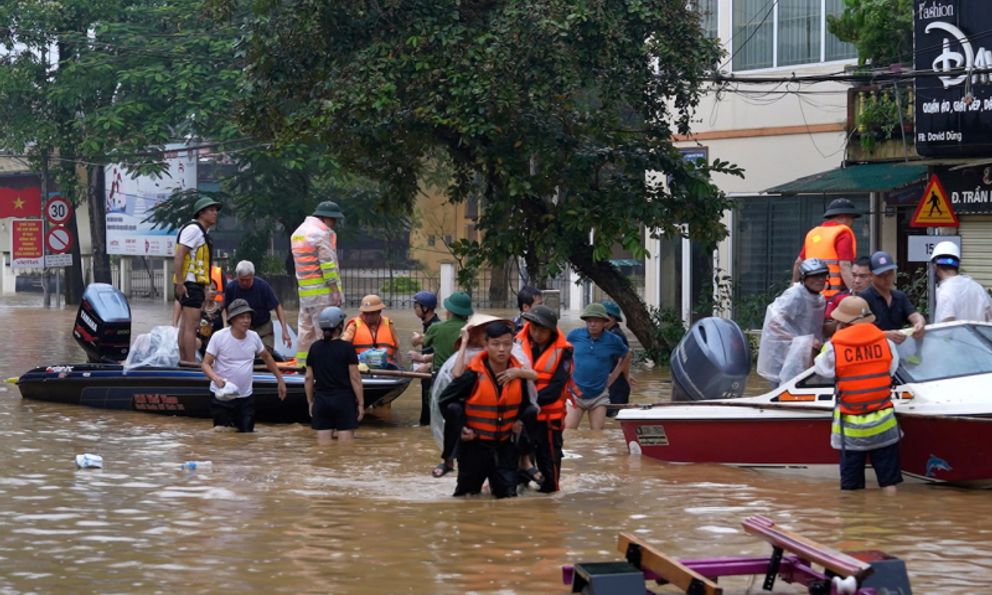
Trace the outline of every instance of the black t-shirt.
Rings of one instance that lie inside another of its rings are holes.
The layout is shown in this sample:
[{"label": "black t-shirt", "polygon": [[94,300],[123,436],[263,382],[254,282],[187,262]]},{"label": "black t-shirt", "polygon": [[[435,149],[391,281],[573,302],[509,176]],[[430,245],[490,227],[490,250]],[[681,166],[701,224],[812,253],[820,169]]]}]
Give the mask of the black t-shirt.
[{"label": "black t-shirt", "polygon": [[891,305],[887,304],[885,300],[872,285],[857,295],[866,300],[875,318],[874,324],[882,331],[897,330],[910,326],[909,316],[917,311],[904,292],[894,289],[890,290],[892,298]]},{"label": "black t-shirt", "polygon": [[321,339],[311,344],[307,357],[307,366],[313,368],[313,374],[315,382],[315,393],[325,393],[329,394],[345,392],[352,393],[349,371],[349,365],[358,365],[358,358],[354,348],[351,343],[339,339],[327,340]]}]

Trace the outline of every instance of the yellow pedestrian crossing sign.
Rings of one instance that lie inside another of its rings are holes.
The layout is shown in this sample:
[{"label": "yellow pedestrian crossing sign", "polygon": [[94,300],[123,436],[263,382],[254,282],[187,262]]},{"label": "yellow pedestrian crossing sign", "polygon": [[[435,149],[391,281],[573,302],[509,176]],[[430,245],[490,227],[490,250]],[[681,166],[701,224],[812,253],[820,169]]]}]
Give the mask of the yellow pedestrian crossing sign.
[{"label": "yellow pedestrian crossing sign", "polygon": [[952,207],[947,193],[937,175],[933,174],[930,179],[910,222],[910,227],[959,227],[959,221]]}]

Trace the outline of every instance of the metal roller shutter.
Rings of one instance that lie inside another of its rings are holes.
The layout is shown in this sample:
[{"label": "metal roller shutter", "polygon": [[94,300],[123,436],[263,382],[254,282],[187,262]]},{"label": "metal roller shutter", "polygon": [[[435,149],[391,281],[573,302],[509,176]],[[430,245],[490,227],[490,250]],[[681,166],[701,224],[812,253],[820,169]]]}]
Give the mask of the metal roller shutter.
[{"label": "metal roller shutter", "polygon": [[960,216],[959,233],[961,237],[962,259],[961,272],[971,276],[985,287],[992,287],[992,216],[983,215],[979,216],[971,215]]}]

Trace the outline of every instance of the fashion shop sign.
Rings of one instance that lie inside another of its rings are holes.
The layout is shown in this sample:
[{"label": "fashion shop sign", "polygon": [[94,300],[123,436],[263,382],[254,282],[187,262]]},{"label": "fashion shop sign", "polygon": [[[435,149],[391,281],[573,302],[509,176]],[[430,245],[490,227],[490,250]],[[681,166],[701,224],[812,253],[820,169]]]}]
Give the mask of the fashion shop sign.
[{"label": "fashion shop sign", "polygon": [[992,27],[992,11],[987,0],[926,0],[915,4],[914,21],[915,121],[917,153],[932,156],[992,154],[992,41],[988,34]]}]

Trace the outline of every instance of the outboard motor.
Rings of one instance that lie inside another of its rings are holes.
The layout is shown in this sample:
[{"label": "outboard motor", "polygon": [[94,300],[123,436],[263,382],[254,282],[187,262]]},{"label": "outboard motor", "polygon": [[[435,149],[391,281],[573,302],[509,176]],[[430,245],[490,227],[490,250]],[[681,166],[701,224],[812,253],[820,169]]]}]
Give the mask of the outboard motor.
[{"label": "outboard motor", "polygon": [[129,304],[124,294],[110,284],[94,283],[88,285],[83,295],[73,329],[73,335],[86,354],[90,363],[118,362],[126,359],[129,351],[131,331],[131,313]]},{"label": "outboard motor", "polygon": [[737,324],[730,320],[714,317],[709,317],[697,321],[674,349],[671,360],[671,369],[673,380],[672,401],[693,401],[722,398],[734,398],[742,396],[751,366],[750,348],[746,337]]}]

